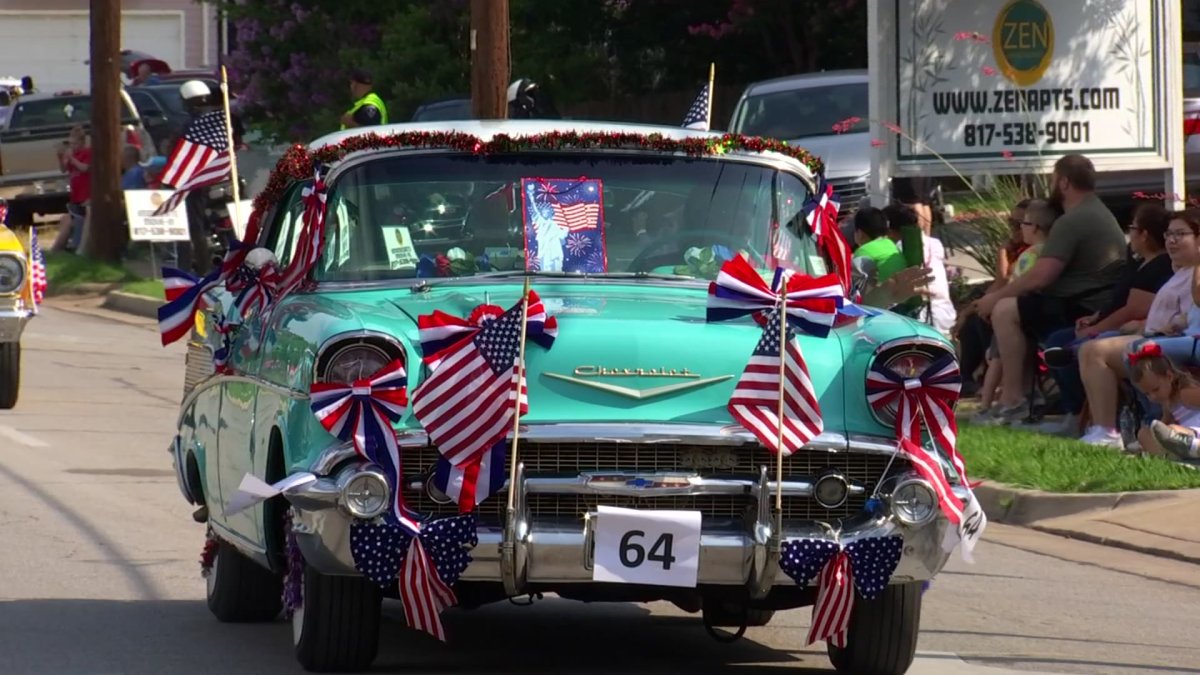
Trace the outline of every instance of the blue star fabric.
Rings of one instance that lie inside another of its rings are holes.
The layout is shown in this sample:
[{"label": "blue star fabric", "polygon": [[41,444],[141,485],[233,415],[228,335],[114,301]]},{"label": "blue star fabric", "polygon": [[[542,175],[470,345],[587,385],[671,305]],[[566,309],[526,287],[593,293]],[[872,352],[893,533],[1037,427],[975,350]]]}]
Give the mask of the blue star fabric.
[{"label": "blue star fabric", "polygon": [[[887,586],[900,560],[903,546],[903,538],[898,536],[858,539],[843,548],[850,559],[854,584],[860,596],[868,600],[878,597]],[[806,586],[813,581],[828,562],[841,548],[837,543],[825,540],[800,539],[783,542],[780,565],[783,571],[800,586]]]},{"label": "blue star fabric", "polygon": [[[366,522],[357,520],[351,524],[350,541],[351,551],[357,571],[381,587],[386,588],[396,580],[411,544],[411,535],[399,526],[383,521]],[[422,529],[421,540],[441,579],[448,586],[453,586],[472,560],[470,550],[478,543],[476,518],[474,512],[424,523]]]},{"label": "blue star fabric", "polygon": [[783,571],[800,586],[807,586],[819,573],[826,564],[840,549],[837,543],[825,540],[800,539],[785,541],[782,546],[780,566]]},{"label": "blue star fabric", "polygon": [[844,548],[851,560],[854,584],[862,598],[869,600],[876,598],[885,590],[901,558],[903,543],[902,537],[892,537],[860,539],[849,544]]}]

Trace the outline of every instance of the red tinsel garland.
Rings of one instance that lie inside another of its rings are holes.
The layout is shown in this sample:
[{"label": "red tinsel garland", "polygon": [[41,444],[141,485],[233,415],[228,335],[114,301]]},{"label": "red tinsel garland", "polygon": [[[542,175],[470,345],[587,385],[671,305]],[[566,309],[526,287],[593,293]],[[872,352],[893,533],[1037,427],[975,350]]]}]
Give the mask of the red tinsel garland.
[{"label": "red tinsel garland", "polygon": [[483,155],[536,150],[590,149],[637,149],[700,156],[720,155],[730,151],[775,152],[801,161],[815,173],[823,172],[823,161],[807,151],[778,140],[732,134],[715,137],[675,139],[656,134],[586,132],[555,132],[515,137],[499,133],[487,142],[471,134],[456,132],[420,132],[414,131],[383,136],[373,133],[348,138],[335,145],[325,146],[312,153],[303,145],[295,145],[287,150],[274,169],[265,188],[253,201],[254,215],[258,216],[279,201],[291,182],[312,178],[314,161],[326,164],[336,162],[351,153],[364,150],[405,148],[448,149]]}]

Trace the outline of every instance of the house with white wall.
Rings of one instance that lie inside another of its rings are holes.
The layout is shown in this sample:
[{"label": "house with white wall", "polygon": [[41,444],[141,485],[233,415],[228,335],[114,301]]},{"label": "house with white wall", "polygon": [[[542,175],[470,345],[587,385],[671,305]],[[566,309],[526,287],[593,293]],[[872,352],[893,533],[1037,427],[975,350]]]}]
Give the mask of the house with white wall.
[{"label": "house with white wall", "polygon": [[[90,73],[88,64],[90,43],[89,0],[0,0],[0,77],[31,75],[40,91],[55,91],[68,89],[89,90]],[[148,53],[168,63],[173,70],[217,67],[226,24],[214,6],[194,0],[122,0],[121,49]]]}]

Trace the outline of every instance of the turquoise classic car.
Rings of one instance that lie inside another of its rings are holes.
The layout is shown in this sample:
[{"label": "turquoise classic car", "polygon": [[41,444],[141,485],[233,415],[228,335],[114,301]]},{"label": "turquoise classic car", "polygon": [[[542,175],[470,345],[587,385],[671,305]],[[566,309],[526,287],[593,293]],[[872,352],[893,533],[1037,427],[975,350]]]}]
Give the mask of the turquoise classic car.
[{"label": "turquoise classic car", "polygon": [[[208,605],[221,621],[270,621],[289,609],[298,659],[310,671],[365,669],[376,659],[382,597],[405,598],[394,569],[382,586],[363,574],[361,528],[379,522],[398,500],[425,523],[471,511],[469,560],[454,575],[452,602],[464,607],[550,592],[579,601],[670,601],[702,616],[706,628],[765,626],[776,611],[819,604],[825,587],[787,571],[783,541],[856,556],[854,545],[890,538],[897,546],[872,600],[846,596],[844,639],[830,640],[829,655],[839,672],[899,674],[908,669],[917,643],[922,586],[948,562],[951,525],[939,507],[939,493],[897,449],[896,408],[868,403],[868,373],[874,365],[913,377],[938,361],[953,362],[953,347],[932,328],[890,312],[840,319],[827,337],[799,335],[824,429],[781,461],[731,415],[729,401],[765,330],[751,319],[714,323],[705,320],[711,283],[724,261],[739,256],[768,280],[768,258],[816,278],[836,265],[804,222],[820,178],[803,156],[775,145],[676,128],[574,123],[466,121],[434,125],[396,125],[335,133],[283,158],[260,204],[253,265],[289,269],[312,249],[305,234],[315,188],[324,190],[324,236],[302,283],[229,325],[238,295],[218,286],[207,292],[190,339],[185,396],[172,449],[181,489],[209,530]],[[434,371],[422,346],[426,316],[470,317],[482,307],[520,308],[526,281],[558,328],[552,349],[529,344],[524,356],[528,410],[500,450],[507,456],[473,484],[483,501],[462,507],[462,492],[439,477],[440,455],[411,402]],[[407,378],[408,399],[389,420],[398,448],[398,482],[314,415],[314,396],[320,386],[368,391],[374,375],[389,368]],[[948,456],[931,450],[958,499],[970,495]],[[316,188],[307,157],[333,158]]]}]

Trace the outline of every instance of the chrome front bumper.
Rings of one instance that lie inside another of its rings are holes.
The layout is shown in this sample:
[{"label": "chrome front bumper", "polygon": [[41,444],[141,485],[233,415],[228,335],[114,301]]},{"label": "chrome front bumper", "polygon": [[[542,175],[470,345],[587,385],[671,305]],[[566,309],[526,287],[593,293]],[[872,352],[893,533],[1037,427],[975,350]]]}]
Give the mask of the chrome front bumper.
[{"label": "chrome front bumper", "polygon": [[[762,596],[773,586],[794,584],[778,567],[778,541],[800,538],[836,540],[828,525],[813,521],[784,521],[779,538],[769,507],[773,502],[775,487],[764,466],[758,480],[712,479],[673,471],[670,484],[663,487],[662,474],[637,476],[645,481],[631,480],[628,472],[608,472],[623,479],[606,481],[604,472],[572,478],[527,477],[519,464],[514,519],[505,527],[481,525],[472,563],[461,578],[473,581],[503,582],[509,593],[516,596],[532,585],[576,584],[593,582],[592,518],[530,518],[525,499],[528,494],[590,492],[601,495],[646,497],[648,490],[657,490],[659,495],[735,494],[752,495],[759,503],[755,518],[704,518],[702,529],[698,584],[749,587],[754,596]],[[367,466],[354,460],[337,462],[332,458],[347,456],[339,448],[331,448],[311,467],[319,479],[303,487],[284,492],[295,513],[293,528],[306,561],[325,575],[357,575],[350,549],[350,526],[354,518],[340,505],[341,490],[350,476]],[[940,571],[950,555],[941,546],[949,524],[941,514],[922,526],[904,526],[886,511],[880,515],[862,515],[845,524],[837,539],[843,543],[892,533],[903,535],[905,542],[901,560],[892,579],[896,583],[930,579]],[[860,444],[845,440],[849,451],[879,452],[889,446],[882,438]],[[804,481],[786,481],[783,486],[784,495],[810,495],[814,486]],[[965,488],[955,487],[961,498],[967,497]],[[336,475],[327,474],[340,464]]]},{"label": "chrome front bumper", "polygon": [[32,310],[24,305],[23,301],[18,297],[0,298],[0,343],[19,342],[25,326],[33,314]]}]

